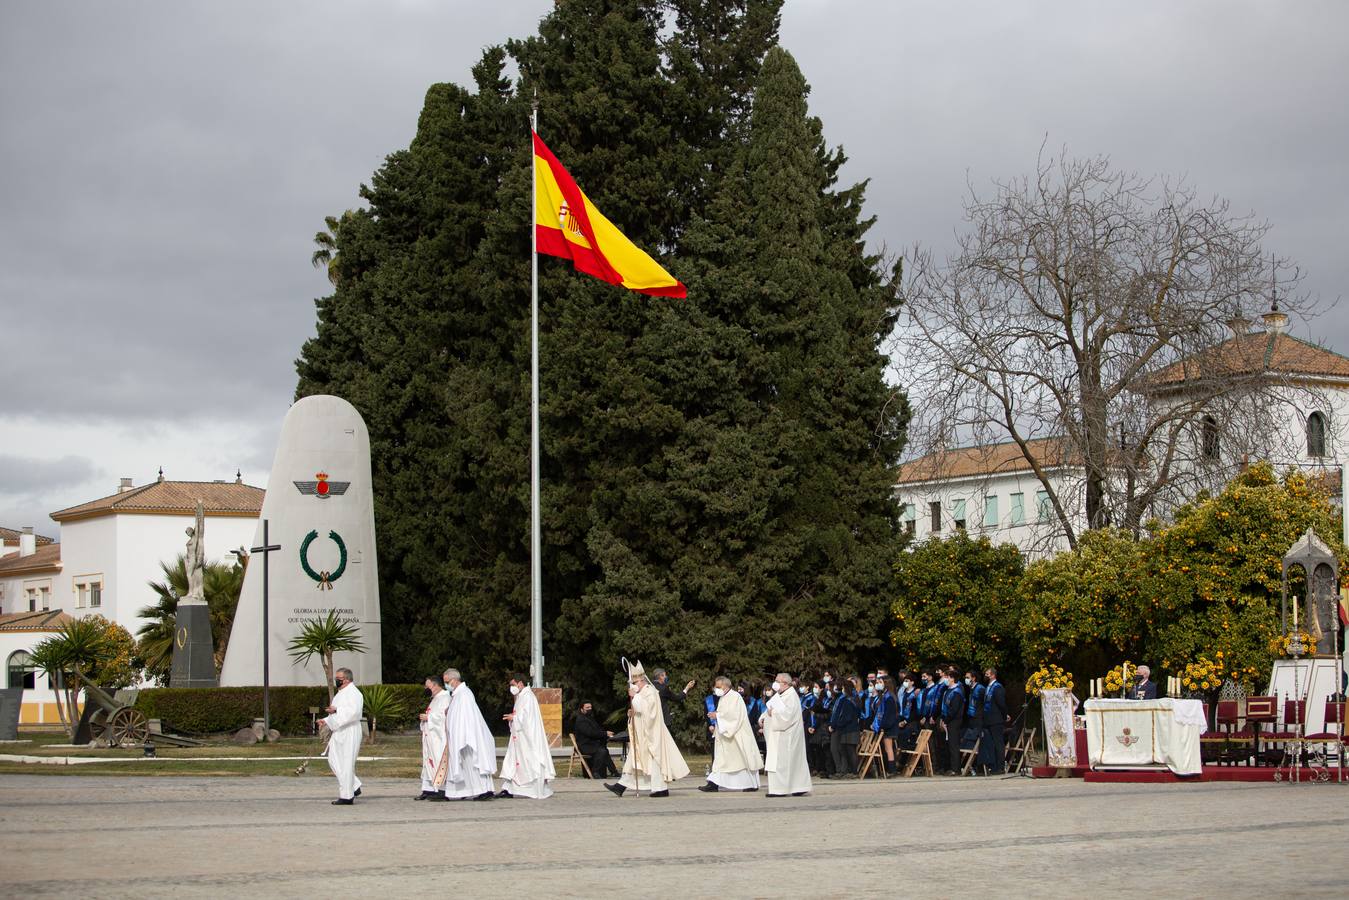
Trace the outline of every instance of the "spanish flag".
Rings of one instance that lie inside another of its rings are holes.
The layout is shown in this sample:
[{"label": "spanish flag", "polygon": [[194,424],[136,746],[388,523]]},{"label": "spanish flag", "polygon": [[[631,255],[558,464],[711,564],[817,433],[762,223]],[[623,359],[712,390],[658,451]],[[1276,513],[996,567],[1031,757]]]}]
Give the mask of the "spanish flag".
[{"label": "spanish flag", "polygon": [[534,132],[535,201],[534,222],[538,252],[572,260],[576,269],[611,284],[619,285],[643,294],[682,298],[687,296],[686,288],[625,236],[596,209],[538,135]]}]

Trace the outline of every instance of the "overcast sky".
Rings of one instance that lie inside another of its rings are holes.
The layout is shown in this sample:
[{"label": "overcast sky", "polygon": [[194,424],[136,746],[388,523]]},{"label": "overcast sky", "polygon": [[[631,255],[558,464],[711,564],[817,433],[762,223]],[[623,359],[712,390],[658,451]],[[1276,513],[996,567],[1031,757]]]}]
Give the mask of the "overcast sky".
[{"label": "overcast sky", "polygon": [[[120,476],[204,480],[235,477],[265,486],[279,427],[295,387],[293,360],[313,328],[313,300],[329,287],[308,260],[324,216],[358,204],[356,191],[387,154],[409,143],[427,86],[440,80],[464,83],[484,46],[531,33],[553,0],[346,3],[162,2],[10,2],[0,6],[0,525],[58,534],[47,513],[112,492]],[[781,36],[813,86],[811,109],[852,156],[846,178],[869,178],[875,240],[897,250],[916,242],[944,250],[959,225],[965,187],[1031,171],[1042,143],[1079,155],[1108,154],[1120,168],[1187,177],[1204,195],[1220,195],[1274,224],[1267,247],[1301,263],[1307,290],[1326,310],[1314,323],[1294,322],[1295,332],[1349,352],[1349,316],[1336,304],[1349,278],[1344,242],[1349,216],[1348,4],[1341,2],[908,3],[897,0],[787,0]]]}]

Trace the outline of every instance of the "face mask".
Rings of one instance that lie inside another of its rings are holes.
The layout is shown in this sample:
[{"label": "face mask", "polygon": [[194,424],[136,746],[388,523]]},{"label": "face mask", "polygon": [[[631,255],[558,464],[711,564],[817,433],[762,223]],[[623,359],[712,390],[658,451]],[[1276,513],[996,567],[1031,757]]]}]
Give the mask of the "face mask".
[{"label": "face mask", "polygon": [[964,679],[967,686],[971,686],[973,683],[974,679],[972,677],[968,677]]},{"label": "face mask", "polygon": [[904,683],[904,689],[909,690],[913,688],[913,682],[910,680],[906,680]]},{"label": "face mask", "polygon": [[821,688],[817,687],[812,689],[812,694],[816,696],[820,696],[822,692]]},{"label": "face mask", "polygon": [[713,692],[716,697],[722,697],[725,693],[724,688],[716,687]]},{"label": "face mask", "polygon": [[593,711],[589,709],[583,709],[585,710],[581,710],[581,714],[586,716],[590,716],[591,715]]},{"label": "face mask", "polygon": [[780,682],[774,683],[774,690],[779,693],[784,691],[788,689],[789,685]]},{"label": "face mask", "polygon": [[803,696],[808,692],[805,686],[801,686],[797,688],[799,693]]},{"label": "face mask", "polygon": [[878,692],[874,684],[867,687],[868,692],[870,695],[874,695]]},{"label": "face mask", "polygon": [[521,689],[518,685],[511,685],[509,689],[510,693],[514,696],[519,694]]},{"label": "face mask", "polygon": [[832,682],[832,678],[826,675],[822,680],[823,683],[827,685]]}]

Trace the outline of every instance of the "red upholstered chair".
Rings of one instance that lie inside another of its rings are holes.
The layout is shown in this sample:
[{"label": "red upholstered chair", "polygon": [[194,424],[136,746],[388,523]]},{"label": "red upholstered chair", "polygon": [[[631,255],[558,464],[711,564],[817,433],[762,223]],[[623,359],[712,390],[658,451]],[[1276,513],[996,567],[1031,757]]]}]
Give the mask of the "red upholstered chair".
[{"label": "red upholstered chair", "polygon": [[1325,705],[1325,730],[1320,732],[1306,734],[1306,740],[1310,742],[1340,741],[1339,724],[1343,721],[1345,706],[1344,701],[1327,701]]},{"label": "red upholstered chair", "polygon": [[1283,720],[1280,726],[1265,736],[1272,741],[1286,741],[1302,739],[1301,729],[1305,722],[1306,701],[1289,699],[1284,701],[1284,711]]},{"label": "red upholstered chair", "polygon": [[[1236,730],[1241,718],[1239,700],[1220,700],[1217,704],[1216,711],[1215,730],[1222,732],[1226,743],[1220,757],[1221,761],[1232,764],[1242,760],[1250,762],[1254,749],[1253,745],[1254,733],[1249,727],[1241,730]],[[1235,742],[1242,742],[1244,750],[1233,746]]]}]

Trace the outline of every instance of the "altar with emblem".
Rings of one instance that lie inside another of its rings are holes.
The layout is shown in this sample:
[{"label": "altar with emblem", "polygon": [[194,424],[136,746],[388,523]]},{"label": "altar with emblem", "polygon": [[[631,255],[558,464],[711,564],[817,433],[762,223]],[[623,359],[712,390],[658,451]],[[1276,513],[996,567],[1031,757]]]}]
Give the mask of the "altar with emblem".
[{"label": "altar with emblem", "polygon": [[1085,702],[1087,750],[1091,769],[1168,769],[1177,775],[1199,775],[1202,771],[1200,738],[1207,730],[1203,705],[1199,700],[1165,698],[1153,700],[1132,700],[1096,698]]}]

